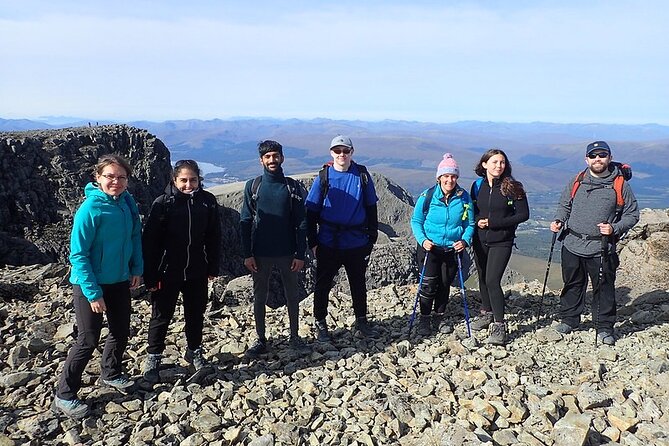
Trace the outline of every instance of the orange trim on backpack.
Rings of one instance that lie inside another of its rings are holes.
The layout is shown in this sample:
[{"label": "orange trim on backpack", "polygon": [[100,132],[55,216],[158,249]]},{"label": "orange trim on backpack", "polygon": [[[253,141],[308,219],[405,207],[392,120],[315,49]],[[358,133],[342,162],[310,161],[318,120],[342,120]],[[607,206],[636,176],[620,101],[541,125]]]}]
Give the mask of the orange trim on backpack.
[{"label": "orange trim on backpack", "polygon": [[[616,206],[617,210],[622,208],[625,204],[622,192],[623,184],[625,180],[623,175],[619,173],[615,178],[613,182],[613,188],[616,194]],[[573,200],[578,189],[583,180],[584,176],[587,171],[587,169],[577,175],[572,186],[571,195],[571,200]]]}]

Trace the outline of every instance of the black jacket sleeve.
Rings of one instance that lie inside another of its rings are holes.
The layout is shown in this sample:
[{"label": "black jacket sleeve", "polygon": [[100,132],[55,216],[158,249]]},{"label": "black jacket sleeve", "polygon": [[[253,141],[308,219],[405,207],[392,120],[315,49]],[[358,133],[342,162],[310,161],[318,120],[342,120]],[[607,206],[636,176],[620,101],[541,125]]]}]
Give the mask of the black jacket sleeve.
[{"label": "black jacket sleeve", "polygon": [[253,180],[249,180],[245,186],[242,207],[240,214],[240,233],[241,239],[242,255],[245,259],[253,256],[252,250],[253,222],[254,216],[252,210],[252,194],[251,189]]},{"label": "black jacket sleeve", "polygon": [[378,209],[376,204],[366,207],[367,229],[369,240],[370,246],[376,243],[378,236],[378,230],[379,226],[378,217]]},{"label": "black jacket sleeve", "polygon": [[308,243],[308,248],[313,249],[313,247],[318,245],[318,234],[317,229],[320,213],[307,209],[306,212],[307,244]]},{"label": "black jacket sleeve", "polygon": [[210,198],[211,201],[205,238],[205,248],[207,255],[208,270],[206,274],[210,277],[214,277],[219,276],[221,247],[221,234],[220,211],[220,207],[213,193]]},{"label": "black jacket sleeve", "polygon": [[165,232],[165,222],[167,207],[165,202],[166,198],[163,194],[154,201],[146,221],[142,237],[142,248],[144,259],[144,281],[147,288],[152,288],[156,287],[160,279],[160,263],[165,251],[165,243],[166,237]]}]

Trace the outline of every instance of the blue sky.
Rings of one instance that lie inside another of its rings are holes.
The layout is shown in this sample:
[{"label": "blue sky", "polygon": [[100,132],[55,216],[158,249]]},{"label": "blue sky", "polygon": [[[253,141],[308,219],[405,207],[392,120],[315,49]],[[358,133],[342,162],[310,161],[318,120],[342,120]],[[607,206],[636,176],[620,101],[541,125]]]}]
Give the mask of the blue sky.
[{"label": "blue sky", "polygon": [[36,118],[42,116],[74,116],[97,120],[132,120],[203,119],[239,117],[318,118],[375,120],[392,119],[438,122],[469,120],[525,122],[669,123],[669,39],[666,32],[669,10],[663,1],[346,1],[233,2],[229,1],[20,1],[0,0],[0,118]]}]

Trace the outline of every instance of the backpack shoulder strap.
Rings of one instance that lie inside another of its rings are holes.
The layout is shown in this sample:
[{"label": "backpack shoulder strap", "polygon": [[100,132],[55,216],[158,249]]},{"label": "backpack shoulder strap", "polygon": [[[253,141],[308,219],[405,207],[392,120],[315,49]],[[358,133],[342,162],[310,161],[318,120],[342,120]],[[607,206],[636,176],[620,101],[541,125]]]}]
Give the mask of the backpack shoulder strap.
[{"label": "backpack shoulder strap", "polygon": [[322,203],[323,204],[328,192],[329,188],[328,169],[331,164],[327,163],[323,165],[318,174],[320,187],[320,203],[322,207]]},{"label": "backpack shoulder strap", "polygon": [[613,184],[613,188],[616,193],[616,213],[621,212],[624,205],[624,199],[622,194],[622,190],[625,179],[623,175],[618,175],[614,180]]},{"label": "backpack shoulder strap", "polygon": [[483,177],[479,177],[473,184],[472,189],[472,195],[471,197],[473,202],[477,201],[478,194],[483,183]]},{"label": "backpack shoulder strap", "polygon": [[257,210],[257,201],[262,180],[262,176],[257,176],[253,181],[251,187],[251,210],[254,215]]},{"label": "backpack shoulder strap", "polygon": [[575,196],[577,191],[581,184],[586,173],[587,169],[582,171],[576,176],[572,185],[572,187],[570,195],[571,200],[573,200]]},{"label": "backpack shoulder strap", "polygon": [[368,169],[363,165],[356,163],[357,167],[358,167],[362,183],[363,188],[366,188],[369,182],[370,182],[369,175],[370,175]]},{"label": "backpack shoulder strap", "polygon": [[426,216],[429,210],[429,207],[435,191],[437,186],[436,184],[426,190],[424,194],[423,193],[424,198],[423,207],[423,215]]}]

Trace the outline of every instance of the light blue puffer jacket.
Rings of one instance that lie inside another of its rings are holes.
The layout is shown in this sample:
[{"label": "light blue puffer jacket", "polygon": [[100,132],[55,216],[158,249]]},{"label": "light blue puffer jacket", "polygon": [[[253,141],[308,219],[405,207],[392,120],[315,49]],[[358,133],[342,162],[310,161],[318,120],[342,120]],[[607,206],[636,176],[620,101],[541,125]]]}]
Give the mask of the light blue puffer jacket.
[{"label": "light blue puffer jacket", "polygon": [[438,246],[449,248],[456,242],[462,240],[470,246],[475,228],[474,212],[468,192],[457,185],[454,193],[449,198],[446,205],[444,201],[444,195],[441,188],[437,185],[430,201],[427,213],[423,212],[424,205],[429,189],[422,192],[415,205],[411,223],[413,234],[420,246],[427,238]]},{"label": "light blue puffer jacket", "polygon": [[141,246],[141,224],[136,203],[131,195],[126,190],[116,199],[99,189],[95,183],[88,183],[85,188],[85,200],[75,214],[71,236],[69,260],[72,266],[70,282],[80,286],[85,297],[91,302],[102,297],[102,290],[99,284],[112,284],[129,280],[131,276],[141,276],[143,272],[143,262]]}]

